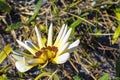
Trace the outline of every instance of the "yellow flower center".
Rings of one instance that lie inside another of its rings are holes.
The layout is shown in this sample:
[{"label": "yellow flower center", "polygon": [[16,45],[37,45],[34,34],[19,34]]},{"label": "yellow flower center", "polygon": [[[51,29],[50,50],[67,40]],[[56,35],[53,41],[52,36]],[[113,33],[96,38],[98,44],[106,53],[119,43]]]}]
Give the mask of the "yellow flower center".
[{"label": "yellow flower center", "polygon": [[57,52],[58,52],[58,48],[54,46],[49,46],[41,48],[41,50],[35,53],[34,59],[35,58],[39,58],[45,61],[46,63],[46,61],[50,61],[55,57]]}]

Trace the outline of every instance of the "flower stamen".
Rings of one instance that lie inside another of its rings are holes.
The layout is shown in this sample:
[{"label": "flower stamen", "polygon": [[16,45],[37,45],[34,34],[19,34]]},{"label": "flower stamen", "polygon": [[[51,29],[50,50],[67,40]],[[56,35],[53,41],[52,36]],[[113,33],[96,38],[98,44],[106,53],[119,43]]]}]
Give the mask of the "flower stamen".
[{"label": "flower stamen", "polygon": [[36,52],[34,58],[38,58],[42,53],[43,52],[40,51]]}]

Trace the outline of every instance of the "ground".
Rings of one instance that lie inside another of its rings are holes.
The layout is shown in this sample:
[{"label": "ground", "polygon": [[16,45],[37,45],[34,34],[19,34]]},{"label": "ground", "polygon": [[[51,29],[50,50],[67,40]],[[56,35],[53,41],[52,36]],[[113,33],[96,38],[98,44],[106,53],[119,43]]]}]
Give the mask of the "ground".
[{"label": "ground", "polygon": [[[119,13],[120,5],[120,1],[118,0],[110,0],[106,1],[102,0],[52,0],[43,0],[41,6],[36,4],[42,0],[7,0],[5,1],[6,5],[9,5],[6,11],[6,7],[0,6],[1,7],[0,12],[0,51],[2,51],[7,44],[10,44],[13,50],[18,49],[19,45],[17,44],[16,39],[20,39],[24,41],[24,40],[29,39],[33,40],[35,36],[34,31],[34,29],[33,29],[35,25],[39,27],[43,36],[46,37],[47,35],[47,29],[46,29],[52,22],[55,31],[54,32],[55,38],[58,33],[59,30],[62,25],[63,24],[67,24],[69,28],[73,28],[73,32],[72,33],[69,41],[71,42],[77,40],[75,39],[80,39],[80,44],[74,52],[70,54],[70,58],[65,64],[59,65],[55,65],[51,63],[48,64],[44,69],[40,69],[39,66],[37,66],[29,71],[25,73],[20,73],[15,67],[14,63],[11,58],[12,51],[7,57],[0,65],[0,67],[2,70],[5,66],[10,65],[8,69],[3,72],[1,72],[0,71],[1,77],[4,73],[8,79],[11,80],[19,80],[23,79],[27,80],[31,80],[35,79],[38,75],[43,73],[45,72],[49,72],[59,77],[60,80],[106,80],[107,78],[103,79],[99,79],[105,74],[109,75],[108,80],[114,80],[120,77],[120,73],[118,68],[120,64],[118,60],[119,60],[120,52],[120,41],[119,37],[115,38],[116,40],[114,41],[114,35],[119,26],[119,16],[117,16],[120,12]],[[42,77],[43,80],[52,79],[49,77]],[[118,29],[118,37],[119,35],[120,31]],[[113,40],[114,42],[113,44],[112,42]]]}]

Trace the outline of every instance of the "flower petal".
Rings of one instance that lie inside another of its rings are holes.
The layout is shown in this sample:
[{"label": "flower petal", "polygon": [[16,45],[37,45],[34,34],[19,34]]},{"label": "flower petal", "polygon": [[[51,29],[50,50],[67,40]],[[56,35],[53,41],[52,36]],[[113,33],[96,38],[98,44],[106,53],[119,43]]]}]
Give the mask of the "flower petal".
[{"label": "flower petal", "polygon": [[22,60],[23,57],[13,54],[12,53],[12,57],[16,60],[19,61],[17,60]]},{"label": "flower petal", "polygon": [[22,52],[17,50],[13,50],[12,53],[16,55],[20,55],[20,56],[24,53]]},{"label": "flower petal", "polygon": [[59,34],[58,35],[54,44],[54,46],[58,45],[58,43],[63,33],[65,26],[65,24],[63,24],[61,29],[60,30]]},{"label": "flower petal", "polygon": [[12,56],[14,59],[18,61],[18,60],[22,60],[23,58],[23,56],[17,52],[15,51],[11,51],[13,52]]},{"label": "flower petal", "polygon": [[35,31],[37,36],[38,42],[39,47],[42,48],[43,47],[41,35],[36,26],[35,27]]},{"label": "flower petal", "polygon": [[53,25],[51,23],[48,33],[48,37],[47,46],[52,46],[52,36],[53,28],[52,27]]},{"label": "flower petal", "polygon": [[69,53],[70,52],[73,52],[75,48],[79,45],[80,41],[78,40],[75,41],[71,44],[70,45],[68,48]]},{"label": "flower petal", "polygon": [[25,60],[23,56],[23,59],[18,61],[17,60],[15,64],[17,69],[21,72],[25,72],[29,70],[36,65],[27,65],[25,64]]},{"label": "flower petal", "polygon": [[59,48],[58,52],[56,56],[58,56],[62,54],[62,52],[64,52],[69,46],[69,42],[67,42],[64,46],[60,47],[60,50]]},{"label": "flower petal", "polygon": [[67,32],[67,25],[66,25],[61,37],[58,43],[60,43],[56,46],[59,47],[60,47],[61,43],[62,43],[65,36]]},{"label": "flower petal", "polygon": [[58,64],[62,64],[66,62],[70,56],[70,54],[69,53],[65,53],[61,55],[56,57],[52,60],[52,63]]},{"label": "flower petal", "polygon": [[33,48],[37,50],[41,50],[39,48],[34,45],[34,44],[29,41],[25,41],[25,44],[31,48]]},{"label": "flower petal", "polygon": [[70,28],[62,40],[61,44],[60,42],[60,48],[62,45],[63,47],[66,42],[67,42],[72,30],[72,28]]},{"label": "flower petal", "polygon": [[22,42],[19,40],[15,40],[19,43],[18,44],[25,48],[34,55],[35,55],[35,54],[37,51],[35,49],[31,48],[30,47],[26,45]]}]

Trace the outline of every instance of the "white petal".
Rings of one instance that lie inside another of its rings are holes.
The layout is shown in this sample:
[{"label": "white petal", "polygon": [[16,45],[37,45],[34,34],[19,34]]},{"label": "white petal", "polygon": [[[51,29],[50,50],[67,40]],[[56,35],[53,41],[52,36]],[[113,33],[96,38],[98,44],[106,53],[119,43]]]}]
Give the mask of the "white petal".
[{"label": "white petal", "polygon": [[14,54],[12,54],[12,56],[15,60],[19,61],[17,60],[22,60],[23,58],[24,57]]},{"label": "white petal", "polygon": [[25,41],[25,44],[31,48],[33,48],[37,50],[41,50],[39,48],[34,45],[34,44],[29,41]]},{"label": "white petal", "polygon": [[20,51],[12,51],[13,55],[12,53],[12,57],[16,60],[22,60],[23,58],[22,52],[21,54]]},{"label": "white petal", "polygon": [[36,26],[35,25],[35,30],[37,37],[38,40],[38,44],[41,50],[42,46],[43,47],[41,35]]},{"label": "white petal", "polygon": [[54,58],[52,62],[56,64],[62,64],[66,62],[70,56],[70,54],[69,53],[65,53],[59,56]]},{"label": "white petal", "polygon": [[77,40],[71,44],[70,45],[68,48],[69,53],[70,52],[73,52],[75,48],[79,45],[80,41],[78,40]]},{"label": "white petal", "polygon": [[65,37],[67,30],[67,25],[65,25],[65,27],[61,36],[61,37],[56,46],[59,48],[61,43],[62,42],[64,37]]},{"label": "white petal", "polygon": [[23,60],[16,61],[16,63],[15,64],[17,69],[21,72],[25,72],[32,68],[33,67],[35,66],[29,66],[25,64],[25,61],[23,57]]},{"label": "white petal", "polygon": [[62,55],[60,54],[63,52],[68,48],[69,44],[68,42],[58,50],[58,52],[56,56]]},{"label": "white petal", "polygon": [[[63,40],[67,32],[67,25],[66,25],[61,37],[59,42],[58,42],[60,45]],[[58,46],[60,46],[59,44]]]},{"label": "white petal", "polygon": [[11,52],[17,55],[22,55],[23,53],[23,52],[15,50],[14,50]]},{"label": "white petal", "polygon": [[65,24],[63,24],[61,29],[60,30],[59,34],[58,35],[54,44],[54,46],[58,45],[58,43],[63,33],[65,26]]},{"label": "white petal", "polygon": [[72,28],[70,28],[62,40],[61,44],[60,42],[60,48],[62,45],[63,47],[66,42],[67,42],[72,30]]},{"label": "white petal", "polygon": [[53,30],[52,26],[54,25],[51,24],[49,29],[48,34],[47,46],[52,46],[52,34]]},{"label": "white petal", "polygon": [[15,40],[19,43],[18,44],[25,48],[34,55],[35,55],[35,54],[37,51],[24,44],[24,43],[18,40]]}]

